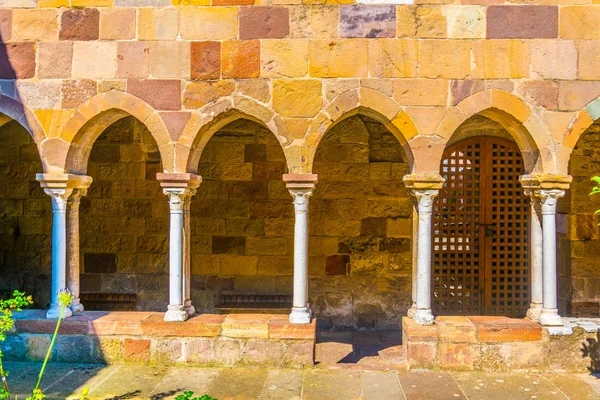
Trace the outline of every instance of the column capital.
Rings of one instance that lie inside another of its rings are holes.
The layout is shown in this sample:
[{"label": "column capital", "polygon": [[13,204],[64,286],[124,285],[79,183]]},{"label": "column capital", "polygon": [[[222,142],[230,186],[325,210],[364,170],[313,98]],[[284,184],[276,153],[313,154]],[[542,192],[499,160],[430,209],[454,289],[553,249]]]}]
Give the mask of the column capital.
[{"label": "column capital", "polygon": [[36,175],[36,179],[40,184],[43,189],[58,189],[62,188],[69,189],[74,189],[87,190],[90,186],[93,180],[91,176],[71,174],[52,174],[38,173]]},{"label": "column capital", "polygon": [[196,189],[201,185],[202,177],[198,175],[190,173],[169,173],[171,172],[163,173],[160,172],[156,174],[156,178],[160,183],[161,188],[166,189]]},{"label": "column capital", "polygon": [[413,190],[425,190],[430,189],[437,190],[442,189],[446,179],[439,174],[435,173],[423,173],[421,174],[409,174],[404,176],[403,179],[406,189],[410,191]]},{"label": "column capital", "polygon": [[303,190],[310,191],[314,189],[318,180],[318,176],[315,174],[284,174],[283,179],[286,184],[286,186],[290,191],[290,193],[293,189],[299,191]]},{"label": "column capital", "polygon": [[569,175],[541,174],[529,174],[527,175],[522,175],[519,179],[523,188],[524,188],[529,196],[528,191],[539,189],[557,189],[566,190],[569,188],[573,178]]},{"label": "column capital", "polygon": [[535,189],[535,195],[540,199],[541,203],[542,214],[555,214],[558,201],[558,199],[565,195],[565,190],[559,189]]}]

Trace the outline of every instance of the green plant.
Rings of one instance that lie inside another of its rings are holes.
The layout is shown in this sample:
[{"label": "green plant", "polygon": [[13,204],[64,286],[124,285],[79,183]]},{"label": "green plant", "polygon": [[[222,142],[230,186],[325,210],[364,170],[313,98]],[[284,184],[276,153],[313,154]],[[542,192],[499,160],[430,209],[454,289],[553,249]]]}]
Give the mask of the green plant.
[{"label": "green plant", "polygon": [[193,397],[195,393],[191,391],[187,391],[182,394],[177,395],[174,400],[218,400],[206,394],[199,397]]},{"label": "green plant", "polygon": [[[595,194],[599,194],[600,192],[600,176],[595,176],[590,179],[595,183],[595,185],[589,195],[591,196]],[[600,210],[596,210],[594,214],[600,214]]]}]

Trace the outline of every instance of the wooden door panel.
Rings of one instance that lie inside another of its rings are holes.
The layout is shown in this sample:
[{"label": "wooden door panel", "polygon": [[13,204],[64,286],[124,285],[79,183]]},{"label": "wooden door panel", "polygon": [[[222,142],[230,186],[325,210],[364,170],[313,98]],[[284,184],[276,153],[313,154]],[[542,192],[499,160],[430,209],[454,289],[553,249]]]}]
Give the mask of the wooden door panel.
[{"label": "wooden door panel", "polygon": [[434,205],[432,252],[432,306],[436,315],[494,315],[523,316],[529,304],[529,207],[518,180],[523,173],[523,161],[516,144],[502,139],[489,137],[479,137],[460,142],[445,150],[440,172],[447,180]]}]

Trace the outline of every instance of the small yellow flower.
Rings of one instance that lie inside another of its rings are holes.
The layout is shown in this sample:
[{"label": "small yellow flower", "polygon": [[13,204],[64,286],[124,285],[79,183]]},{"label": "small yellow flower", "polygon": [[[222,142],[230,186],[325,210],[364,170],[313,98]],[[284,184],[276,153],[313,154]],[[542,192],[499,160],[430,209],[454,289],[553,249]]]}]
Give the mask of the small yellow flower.
[{"label": "small yellow flower", "polygon": [[66,307],[70,306],[73,300],[73,296],[68,289],[64,289],[59,292],[58,296],[58,300],[61,305],[65,307]]}]

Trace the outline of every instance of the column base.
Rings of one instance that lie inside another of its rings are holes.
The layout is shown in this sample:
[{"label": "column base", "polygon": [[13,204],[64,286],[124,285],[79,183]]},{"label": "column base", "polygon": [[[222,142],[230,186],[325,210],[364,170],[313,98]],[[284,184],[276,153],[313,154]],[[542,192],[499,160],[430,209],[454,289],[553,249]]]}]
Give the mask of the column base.
[{"label": "column base", "polygon": [[539,319],[539,323],[544,326],[564,326],[563,322],[561,318],[558,314],[558,309],[542,309]]},{"label": "column base", "polygon": [[431,309],[416,309],[414,314],[413,319],[417,324],[422,325],[432,325],[434,322],[434,317],[432,314]]},{"label": "column base", "polygon": [[538,322],[542,311],[542,305],[538,303],[532,303],[531,302],[530,307],[527,311],[526,316],[528,318],[532,321],[534,322]]},{"label": "column base", "polygon": [[407,316],[412,319],[414,319],[414,317],[416,310],[416,306],[413,302],[413,305],[409,308],[407,312]]},{"label": "column base", "polygon": [[[59,319],[62,307],[63,306],[59,305],[52,304],[46,314],[46,318],[49,319]],[[70,308],[69,307],[65,307],[62,317],[63,319],[71,317],[73,314]]]},{"label": "column base", "polygon": [[187,312],[185,312],[182,305],[169,305],[166,313],[165,314],[164,321],[171,322],[183,322],[187,320],[188,316]]},{"label": "column base", "polygon": [[290,314],[289,319],[290,323],[295,324],[307,324],[311,323],[311,311],[309,307],[293,307]]},{"label": "column base", "polygon": [[73,314],[80,313],[82,313],[84,310],[84,306],[80,303],[80,299],[78,298],[74,298],[70,308]]},{"label": "column base", "polygon": [[192,305],[191,300],[186,300],[183,307],[184,311],[190,316],[195,314],[196,312],[195,307]]}]

